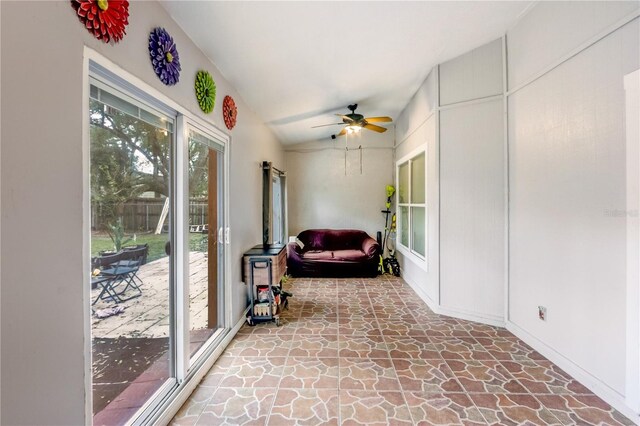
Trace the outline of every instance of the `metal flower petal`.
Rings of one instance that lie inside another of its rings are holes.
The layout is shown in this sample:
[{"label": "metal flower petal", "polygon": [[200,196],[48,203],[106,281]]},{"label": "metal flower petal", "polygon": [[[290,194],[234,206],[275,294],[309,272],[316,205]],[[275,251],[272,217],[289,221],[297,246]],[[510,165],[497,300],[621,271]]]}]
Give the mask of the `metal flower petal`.
[{"label": "metal flower petal", "polygon": [[215,101],[216,91],[215,83],[209,72],[201,70],[197,73],[194,86],[195,86],[196,97],[202,112],[209,113],[213,110]]},{"label": "metal flower petal", "polygon": [[223,101],[223,116],[226,127],[230,130],[234,128],[236,124],[237,114],[237,108],[234,99],[230,96],[226,95]]},{"label": "metal flower petal", "polygon": [[118,42],[123,38],[126,33],[125,29],[128,24],[129,9],[129,4],[128,0],[71,0],[71,4],[80,20],[88,31],[92,33],[96,38],[106,43],[111,41]]},{"label": "metal flower petal", "polygon": [[161,81],[166,85],[173,85],[178,82],[181,69],[179,56],[176,45],[173,39],[164,28],[157,27],[150,32],[148,45],[150,58],[154,71]]}]

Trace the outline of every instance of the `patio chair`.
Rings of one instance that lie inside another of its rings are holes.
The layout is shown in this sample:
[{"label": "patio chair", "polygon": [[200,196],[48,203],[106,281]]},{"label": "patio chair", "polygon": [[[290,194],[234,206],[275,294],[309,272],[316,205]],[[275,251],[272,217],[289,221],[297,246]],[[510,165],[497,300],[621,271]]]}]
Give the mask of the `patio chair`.
[{"label": "patio chair", "polygon": [[148,252],[148,244],[138,246],[138,248],[132,248],[124,249],[120,254],[120,259],[118,262],[118,266],[129,268],[132,268],[128,275],[123,293],[131,287],[141,293],[140,287],[143,283],[137,274],[141,265],[145,264]]},{"label": "patio chair", "polygon": [[[99,256],[92,258],[92,269],[98,268],[101,270],[100,274],[96,276],[92,276],[91,281],[92,288],[101,287],[101,291],[92,303],[92,306],[100,300],[105,300],[109,299],[116,303],[122,301],[118,293],[115,289],[116,286],[124,277],[116,273],[117,271],[113,269],[114,265],[117,265],[121,258],[120,253],[111,255]],[[102,271],[110,271],[113,273],[105,273]]]},{"label": "patio chair", "polygon": [[121,249],[125,252],[144,248],[145,248],[144,256],[141,264],[143,265],[147,263],[147,259],[149,247],[148,243],[144,244],[130,246],[126,246]]},{"label": "patio chair", "polygon": [[[103,289],[93,303],[94,304],[99,300],[109,299],[116,303],[120,303],[140,296],[142,292],[139,287],[134,281],[137,272],[141,261],[141,253],[128,253],[120,252],[113,255],[103,256],[99,256],[93,259],[94,266],[101,269],[100,275],[92,279],[92,285],[100,285]],[[137,293],[127,297],[123,297],[125,293],[131,286]],[[119,289],[124,283],[124,289],[120,290]]]}]

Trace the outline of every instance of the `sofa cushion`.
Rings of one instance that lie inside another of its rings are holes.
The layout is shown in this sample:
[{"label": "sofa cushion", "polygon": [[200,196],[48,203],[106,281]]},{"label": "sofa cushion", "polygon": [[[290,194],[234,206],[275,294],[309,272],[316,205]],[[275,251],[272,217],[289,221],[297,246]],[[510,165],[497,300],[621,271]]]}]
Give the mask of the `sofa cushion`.
[{"label": "sofa cushion", "polygon": [[333,254],[331,251],[317,250],[311,250],[304,252],[302,256],[304,259],[313,260],[330,260],[333,258]]},{"label": "sofa cushion", "polygon": [[333,255],[335,260],[344,261],[367,261],[367,256],[362,250],[348,249],[346,250],[334,250]]}]

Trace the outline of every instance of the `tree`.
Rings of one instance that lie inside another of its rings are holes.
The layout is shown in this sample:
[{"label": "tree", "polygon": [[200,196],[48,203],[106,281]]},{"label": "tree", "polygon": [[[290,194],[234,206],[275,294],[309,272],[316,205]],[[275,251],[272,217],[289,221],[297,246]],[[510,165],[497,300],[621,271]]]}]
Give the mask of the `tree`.
[{"label": "tree", "polygon": [[[150,114],[147,121],[121,111],[91,98],[90,102],[91,146],[91,185],[92,203],[98,214],[98,223],[100,228],[107,230],[116,225],[123,214],[124,204],[139,197],[146,192],[152,192],[169,198],[171,160],[170,160],[172,135],[167,129],[147,122],[161,120]],[[207,194],[209,147],[190,139],[189,144],[189,188],[191,197],[206,198]]]},{"label": "tree", "polygon": [[91,185],[92,203],[98,208],[99,222],[102,227],[109,225],[113,226],[122,215],[124,203],[138,197],[145,192],[151,191],[165,196],[169,195],[169,159],[171,136],[167,131],[95,100],[90,100],[91,145]]}]

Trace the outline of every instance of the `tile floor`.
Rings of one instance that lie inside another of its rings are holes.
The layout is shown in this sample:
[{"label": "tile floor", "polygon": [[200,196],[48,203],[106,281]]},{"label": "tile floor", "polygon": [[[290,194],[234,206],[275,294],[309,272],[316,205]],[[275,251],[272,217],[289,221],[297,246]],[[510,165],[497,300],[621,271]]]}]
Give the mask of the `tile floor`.
[{"label": "tile floor", "polygon": [[631,421],[614,410],[579,383],[506,330],[434,314],[401,279],[389,276],[373,279],[293,279],[286,286],[294,295],[279,327],[270,322],[251,327],[245,325],[173,420],[176,425],[217,425],[221,424],[282,425],[410,425],[632,425]]}]

